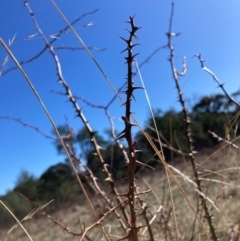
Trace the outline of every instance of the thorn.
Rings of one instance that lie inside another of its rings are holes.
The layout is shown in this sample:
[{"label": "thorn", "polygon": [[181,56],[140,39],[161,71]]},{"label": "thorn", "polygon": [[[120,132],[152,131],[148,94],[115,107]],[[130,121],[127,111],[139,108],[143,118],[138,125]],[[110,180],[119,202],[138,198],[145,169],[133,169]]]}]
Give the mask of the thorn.
[{"label": "thorn", "polygon": [[140,40],[140,39],[136,34],[132,35],[137,39]]},{"label": "thorn", "polygon": [[135,102],[136,102],[135,96],[133,94],[131,95]]},{"label": "thorn", "polygon": [[118,140],[125,138],[126,138],[126,134],[125,133],[121,135],[122,136],[116,137],[118,138],[114,140],[113,143],[117,141]]},{"label": "thorn", "polygon": [[[122,135],[122,134],[126,132],[126,129],[125,129],[116,136],[118,137]],[[125,123],[125,120],[124,121]]]},{"label": "thorn", "polygon": [[134,44],[131,46],[132,48],[141,44],[137,43],[135,44]]},{"label": "thorn", "polygon": [[127,47],[127,48],[120,52],[120,54],[126,51],[127,50],[129,50],[129,47]]},{"label": "thorn", "polygon": [[165,34],[169,37],[176,37],[180,35],[182,33],[178,32],[180,33],[168,32]]},{"label": "thorn", "polygon": [[133,30],[135,32],[142,28],[143,27],[139,27],[135,26]]},{"label": "thorn", "polygon": [[120,106],[126,105],[127,101],[125,102]]},{"label": "thorn", "polygon": [[129,34],[133,33],[128,29],[124,29],[129,32]]},{"label": "thorn", "polygon": [[138,53],[137,53],[131,57],[134,59],[138,54],[139,56],[139,53]]},{"label": "thorn", "polygon": [[99,145],[97,145],[97,148],[100,149],[105,150],[105,148],[104,148]]},{"label": "thorn", "polygon": [[127,40],[120,36],[120,38],[128,44],[129,44],[129,40]]},{"label": "thorn", "polygon": [[131,127],[133,126],[138,127],[138,125],[133,123],[130,123]]},{"label": "thorn", "polygon": [[114,182],[111,177],[107,177],[104,181],[114,183]]},{"label": "thorn", "polygon": [[124,122],[128,122],[126,118],[127,117],[122,116],[121,118]]},{"label": "thorn", "polygon": [[140,230],[142,228],[147,226],[148,225],[144,225],[136,227],[137,230]]}]

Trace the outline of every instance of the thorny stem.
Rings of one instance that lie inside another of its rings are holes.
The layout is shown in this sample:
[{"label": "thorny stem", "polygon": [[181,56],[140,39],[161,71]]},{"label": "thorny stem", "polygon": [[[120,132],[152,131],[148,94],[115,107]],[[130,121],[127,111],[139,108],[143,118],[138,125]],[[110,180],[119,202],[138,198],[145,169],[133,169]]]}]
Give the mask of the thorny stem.
[{"label": "thorny stem", "polygon": [[[170,52],[170,57],[169,59],[171,66],[172,71],[179,97],[180,104],[182,105],[184,118],[185,120],[185,128],[188,145],[191,163],[195,179],[195,181],[197,185],[197,189],[202,193],[202,191],[201,182],[199,178],[199,174],[197,168],[194,155],[195,153],[194,149],[193,144],[191,129],[191,122],[183,97],[183,93],[179,84],[179,76],[182,76],[186,74],[187,68],[186,64],[186,60],[184,57],[183,69],[180,73],[176,70],[174,62],[174,48],[172,42],[172,37],[175,37],[180,35],[180,33],[176,33],[172,32],[172,26],[174,11],[174,3],[172,3],[172,7],[169,25],[169,30],[167,34],[168,40],[168,45]],[[209,212],[206,202],[205,198],[200,195],[199,196],[202,205],[205,212],[205,216],[207,220],[211,235],[213,240],[216,241],[218,240],[215,229],[212,222],[212,217]]]},{"label": "thorny stem", "polygon": [[137,44],[132,43],[133,39],[137,37],[136,33],[139,27],[135,26],[134,21],[134,17],[130,17],[130,19],[126,22],[130,24],[131,28],[128,31],[130,35],[128,40],[121,38],[127,43],[127,48],[122,51],[123,52],[127,51],[126,63],[127,65],[127,87],[125,92],[126,96],[126,101],[124,104],[126,109],[125,114],[122,118],[125,124],[125,128],[119,135],[117,139],[125,138],[128,144],[129,169],[128,177],[129,183],[129,187],[127,197],[128,195],[128,202],[130,209],[130,214],[131,218],[130,225],[130,231],[128,235],[122,239],[128,239],[132,241],[138,241],[138,232],[139,228],[137,225],[136,215],[135,198],[136,187],[135,184],[135,178],[134,180],[135,174],[136,163],[135,154],[135,147],[136,143],[133,143],[131,129],[134,124],[131,123],[131,102],[134,97],[133,94],[134,90],[142,88],[140,87],[134,87],[132,66],[134,61],[134,59],[137,54],[133,55],[132,50]]},{"label": "thorny stem", "polygon": [[[101,105],[97,105],[92,103],[88,101],[83,97],[73,95],[75,96],[73,96],[76,100],[80,100],[82,101],[89,106],[93,108],[101,109],[104,110],[106,116],[107,116],[109,123],[111,127],[111,133],[113,138],[115,139],[118,146],[122,152],[124,156],[125,160],[128,165],[129,162],[127,153],[124,148],[124,147],[118,139],[117,141],[117,137],[115,131],[114,123],[110,114],[108,110],[112,102],[111,101],[105,106]],[[55,91],[51,91],[57,94],[64,95],[65,97],[65,94],[61,92]],[[1,120],[1,115],[0,118]],[[118,91],[120,91],[119,89]]]},{"label": "thorny stem", "polygon": [[[73,160],[79,164],[80,166],[84,167],[89,174],[91,181],[92,179],[93,187],[97,192],[106,202],[109,206],[109,207],[113,208],[113,205],[111,201],[108,197],[108,196],[100,187],[97,182],[97,178],[96,178],[91,170],[88,166],[83,164],[79,158],[77,156],[73,147],[74,146],[71,146],[67,145],[68,150],[69,148],[69,153],[73,156]],[[114,212],[116,216],[119,221],[120,224],[125,231],[127,230],[126,226],[120,215],[115,208]]]},{"label": "thorny stem", "polygon": [[[116,188],[111,174],[108,169],[106,164],[100,152],[100,148],[101,148],[98,144],[96,139],[95,134],[83,113],[72,93],[69,86],[68,85],[63,76],[60,62],[56,53],[55,52],[53,47],[49,42],[43,33],[38,24],[30,7],[27,2],[27,0],[23,0],[25,7],[27,8],[34,23],[35,27],[48,47],[50,52],[54,59],[57,69],[57,73],[59,80],[59,81],[63,86],[66,92],[66,96],[68,97],[70,101],[73,105],[76,112],[76,116],[77,116],[81,119],[85,126],[85,127],[90,135],[91,139],[91,142],[94,148],[100,162],[102,168],[107,177],[106,180],[109,184],[112,192],[116,197],[118,204],[123,202]],[[128,216],[124,209],[121,206],[121,210],[124,217],[126,221],[128,220]]]}]

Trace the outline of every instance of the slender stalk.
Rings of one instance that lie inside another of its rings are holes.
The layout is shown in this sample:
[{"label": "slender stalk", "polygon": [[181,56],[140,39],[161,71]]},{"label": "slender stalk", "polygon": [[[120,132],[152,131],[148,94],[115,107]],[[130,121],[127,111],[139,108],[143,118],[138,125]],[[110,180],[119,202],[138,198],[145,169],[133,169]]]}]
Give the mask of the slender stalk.
[{"label": "slender stalk", "polygon": [[[168,47],[170,51],[170,57],[169,59],[173,76],[178,93],[180,104],[181,104],[184,117],[185,125],[185,132],[187,139],[188,146],[191,165],[192,165],[193,172],[197,186],[198,191],[202,194],[202,188],[197,167],[195,160],[195,151],[194,151],[192,135],[191,130],[191,120],[189,116],[187,108],[183,97],[183,93],[181,89],[181,87],[179,83],[179,78],[180,76],[184,76],[186,74],[187,70],[186,58],[184,58],[183,65],[183,70],[180,72],[177,71],[175,67],[174,58],[174,47],[172,43],[172,38],[180,35],[180,33],[176,33],[172,32],[172,26],[174,11],[174,3],[172,3],[172,7],[170,19],[169,24],[169,29],[167,34],[168,40]],[[212,216],[209,212],[206,200],[203,196],[199,195],[199,197],[200,201],[205,213],[205,217],[207,221],[210,230],[211,236],[214,241],[218,240],[216,233],[215,228],[212,221]]]},{"label": "slender stalk", "polygon": [[128,144],[128,153],[129,163],[128,182],[129,180],[128,189],[128,193],[127,195],[128,199],[128,203],[130,210],[130,214],[131,218],[130,223],[130,232],[126,238],[132,241],[138,241],[138,235],[139,227],[137,226],[136,207],[135,194],[136,196],[135,175],[135,171],[137,163],[135,157],[135,143],[133,142],[131,130],[135,124],[131,124],[131,102],[134,97],[133,92],[137,89],[142,89],[142,87],[134,87],[132,64],[133,66],[134,59],[137,54],[133,55],[132,50],[138,44],[133,44],[132,42],[134,38],[137,38],[136,32],[140,29],[134,23],[134,17],[130,17],[127,23],[129,23],[132,29],[128,30],[129,34],[129,38],[127,39],[121,38],[126,42],[127,46],[122,52],[127,51],[127,57],[125,57],[127,66],[127,87],[124,92],[126,95],[126,101],[124,104],[126,109],[125,114],[122,118],[125,124],[125,128],[120,134],[117,139],[125,138]]}]

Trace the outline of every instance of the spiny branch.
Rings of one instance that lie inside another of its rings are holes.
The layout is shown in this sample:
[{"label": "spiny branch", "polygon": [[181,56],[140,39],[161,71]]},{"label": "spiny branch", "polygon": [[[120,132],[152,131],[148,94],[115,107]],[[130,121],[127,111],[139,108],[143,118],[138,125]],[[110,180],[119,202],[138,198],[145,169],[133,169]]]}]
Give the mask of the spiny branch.
[{"label": "spiny branch", "polygon": [[[169,24],[169,29],[167,33],[166,33],[168,40],[168,45],[170,52],[170,57],[169,59],[173,76],[178,93],[180,103],[182,107],[183,111],[184,118],[185,124],[185,128],[188,145],[190,157],[190,159],[197,187],[200,193],[203,193],[202,190],[201,182],[199,178],[199,174],[197,168],[194,155],[195,153],[194,149],[193,144],[191,129],[191,122],[186,106],[183,96],[183,93],[180,86],[179,81],[179,77],[185,75],[187,71],[187,69],[186,58],[184,57],[183,65],[183,69],[180,73],[176,70],[174,60],[174,47],[172,43],[172,38],[180,35],[180,33],[176,33],[172,31],[172,27],[174,12],[174,3],[172,3],[172,7],[170,19]],[[218,241],[218,239],[216,233],[215,228],[213,225],[212,219],[212,215],[210,215],[207,204],[205,198],[201,195],[199,195],[203,208],[205,212],[205,216],[207,220],[210,231],[212,238],[214,241]]]},{"label": "spiny branch", "polygon": [[122,92],[126,95],[126,100],[124,104],[125,108],[126,108],[125,112],[125,116],[122,116],[122,120],[124,121],[125,127],[123,131],[119,134],[116,140],[122,139],[123,138],[127,141],[128,145],[129,170],[128,177],[129,184],[127,196],[129,201],[128,203],[129,205],[131,218],[130,225],[130,230],[127,236],[126,236],[118,240],[128,239],[132,241],[138,241],[138,232],[141,227],[137,225],[136,206],[136,200],[135,202],[136,194],[135,175],[135,171],[137,163],[135,157],[135,149],[136,143],[132,139],[132,135],[131,130],[134,125],[131,121],[131,102],[134,97],[133,92],[138,89],[142,89],[142,87],[136,87],[134,86],[132,66],[135,59],[134,59],[137,54],[132,53],[133,48],[139,44],[134,44],[131,42],[139,37],[135,34],[140,28],[134,24],[134,17],[130,17],[128,21],[126,22],[130,24],[130,30],[126,30],[129,32],[129,38],[125,39],[121,37],[123,41],[128,45],[122,52],[127,51],[127,57],[125,57],[127,66],[127,85],[126,90]]},{"label": "spiny branch", "polygon": [[[32,11],[28,3],[27,4],[27,0],[23,0],[26,7],[31,17],[36,29],[42,38],[50,52],[54,60],[55,64],[57,68],[57,74],[59,79],[59,83],[64,87],[66,94],[64,94],[68,97],[74,108],[76,113],[76,116],[80,118],[89,134],[91,138],[90,140],[94,148],[96,156],[97,156],[99,161],[100,161],[101,167],[107,178],[105,179],[108,183],[111,189],[112,193],[116,196],[118,203],[122,202],[121,198],[118,196],[118,192],[115,186],[114,179],[113,181],[112,175],[109,171],[100,151],[101,147],[98,144],[96,138],[95,133],[91,127],[84,114],[82,110],[79,106],[77,102],[72,93],[72,92],[63,75],[61,65],[58,57],[53,47],[50,42],[46,38],[38,24],[33,12]],[[126,221],[128,220],[128,216],[126,212],[122,208],[122,212]]]}]

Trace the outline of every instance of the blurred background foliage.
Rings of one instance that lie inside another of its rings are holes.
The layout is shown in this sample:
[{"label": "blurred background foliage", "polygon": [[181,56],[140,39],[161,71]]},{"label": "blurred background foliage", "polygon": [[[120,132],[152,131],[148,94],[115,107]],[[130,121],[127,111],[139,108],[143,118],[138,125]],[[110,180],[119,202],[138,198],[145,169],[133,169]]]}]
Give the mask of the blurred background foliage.
[{"label": "blurred background foliage", "polygon": [[[32,209],[37,207],[32,202],[42,205],[53,199],[56,200],[50,205],[52,210],[63,207],[81,193],[72,170],[66,159],[62,162],[50,167],[38,178],[37,178],[23,170],[17,179],[15,189],[10,191],[5,195],[0,197],[3,202],[13,211],[16,216],[20,219],[29,213]],[[218,141],[209,135],[208,130],[214,132],[221,137],[226,138],[233,138],[239,134],[238,126],[238,122],[236,117],[238,109],[229,101],[225,95],[217,94],[210,96],[204,96],[194,105],[189,113],[192,121],[191,126],[195,149],[199,151],[204,148],[210,148],[216,145]],[[174,158],[178,155],[172,148],[179,150],[184,153],[188,153],[187,139],[185,133],[185,124],[182,112],[175,111],[173,108],[165,112],[159,110],[155,110],[155,118],[161,140],[167,147],[162,147],[167,161],[171,160],[173,164]],[[75,155],[90,168],[99,181],[103,183],[106,177],[102,170],[97,157],[94,153],[90,135],[84,127],[75,134],[69,135],[72,131],[67,125],[63,125],[58,128],[62,136],[70,135],[65,139],[65,143],[72,147]],[[107,139],[96,132],[95,134],[98,144],[102,147],[101,151],[103,158],[108,165],[109,170],[112,174],[114,179],[119,179],[125,177],[127,173],[127,169],[124,157],[119,147],[110,136]],[[152,166],[156,166],[159,162],[151,147],[141,132],[139,131],[134,138],[137,143],[137,149],[142,151],[137,154],[137,160]],[[15,222],[8,212],[0,205],[0,225],[11,225]],[[159,147],[157,136],[152,120],[149,116],[144,131],[150,135],[157,146]],[[79,166],[79,175],[84,184],[88,184],[86,170]],[[59,154],[63,154],[63,148],[56,140],[54,144]],[[239,92],[231,94],[234,98],[239,97]],[[28,202],[23,196],[32,201]]]}]

